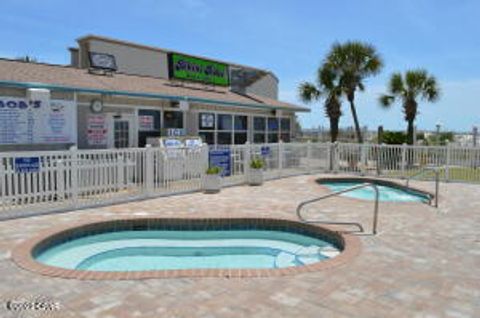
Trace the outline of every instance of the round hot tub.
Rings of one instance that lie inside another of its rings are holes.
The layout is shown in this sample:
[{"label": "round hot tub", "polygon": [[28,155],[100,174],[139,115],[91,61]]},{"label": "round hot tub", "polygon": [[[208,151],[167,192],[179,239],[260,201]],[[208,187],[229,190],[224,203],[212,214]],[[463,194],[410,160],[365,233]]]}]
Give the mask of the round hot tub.
[{"label": "round hot tub", "polygon": [[78,278],[107,279],[120,279],[181,276],[257,276],[293,273],[299,271],[314,270],[337,263],[341,263],[346,256],[350,255],[348,241],[355,241],[355,239],[322,227],[286,220],[268,219],[144,219],[137,218],[84,224],[52,233],[48,232],[18,248],[14,258],[20,266],[48,275]]}]

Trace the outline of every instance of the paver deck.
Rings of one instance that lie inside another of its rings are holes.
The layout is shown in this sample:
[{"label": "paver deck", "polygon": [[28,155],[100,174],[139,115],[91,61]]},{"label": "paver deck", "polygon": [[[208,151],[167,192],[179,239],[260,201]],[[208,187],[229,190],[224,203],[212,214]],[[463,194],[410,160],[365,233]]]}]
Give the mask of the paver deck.
[{"label": "paver deck", "polygon": [[[282,277],[242,278],[176,278],[127,281],[86,281],[47,277],[21,269],[11,260],[11,253],[15,246],[45,229],[89,219],[107,219],[120,216],[193,217],[263,217],[295,219],[295,207],[300,201],[329,192],[314,182],[316,176],[301,176],[271,181],[260,187],[241,186],[224,189],[219,194],[207,195],[199,193],[154,199],[107,207],[0,222],[0,317],[16,317],[4,307],[7,300],[43,295],[59,303],[61,309],[54,314],[59,317],[322,317],[480,317],[480,186],[464,184],[442,184],[439,210],[421,203],[380,203],[379,236],[361,236],[362,248],[360,254],[347,264],[321,271]],[[368,232],[371,224],[372,202],[340,197],[317,203],[309,209],[311,215],[319,218],[362,222]],[[415,181],[414,186],[429,191],[433,190],[433,183]]]}]

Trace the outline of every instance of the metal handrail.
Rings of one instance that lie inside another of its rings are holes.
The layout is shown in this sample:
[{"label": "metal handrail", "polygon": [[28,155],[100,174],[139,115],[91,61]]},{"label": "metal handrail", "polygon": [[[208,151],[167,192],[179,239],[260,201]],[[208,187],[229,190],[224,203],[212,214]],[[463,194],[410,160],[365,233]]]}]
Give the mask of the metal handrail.
[{"label": "metal handrail", "polygon": [[[423,167],[420,171],[406,178],[406,185],[409,189],[410,188],[409,183],[411,179],[415,178],[424,174],[427,172],[433,171],[435,175],[435,196],[434,200],[435,202],[434,207],[438,208],[438,202],[439,188],[440,176],[440,172],[438,167]],[[431,198],[430,200],[430,205],[431,203]]]},{"label": "metal handrail", "polygon": [[373,225],[373,229],[372,231],[374,235],[377,234],[377,230],[379,206],[379,191],[377,185],[371,182],[367,182],[360,185],[355,186],[339,191],[332,193],[316,198],[304,201],[300,203],[297,207],[296,212],[297,216],[302,222],[309,223],[337,224],[346,225],[353,225],[358,226],[361,232],[364,232],[363,227],[359,223],[347,222],[336,222],[326,221],[312,220],[308,220],[303,217],[301,213],[302,208],[306,205],[312,203],[325,199],[363,188],[368,187],[373,187],[375,194],[374,212]]}]

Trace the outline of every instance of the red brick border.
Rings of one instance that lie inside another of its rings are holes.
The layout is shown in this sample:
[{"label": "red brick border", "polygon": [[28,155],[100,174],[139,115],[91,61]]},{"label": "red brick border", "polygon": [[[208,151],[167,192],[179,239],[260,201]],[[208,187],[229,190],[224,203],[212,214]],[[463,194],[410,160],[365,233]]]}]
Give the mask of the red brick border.
[{"label": "red brick border", "polygon": [[[81,222],[73,225],[46,230],[33,238],[22,243],[13,250],[12,257],[15,263],[22,268],[29,271],[52,277],[56,277],[85,280],[125,280],[159,278],[192,277],[215,277],[232,278],[263,277],[291,275],[328,269],[345,263],[351,260],[360,252],[361,244],[359,238],[355,236],[339,232],[329,227],[307,224],[285,219],[259,218],[183,218],[134,217],[108,220],[102,219],[95,222]],[[33,256],[35,250],[49,244],[55,244],[50,240],[65,238],[86,229],[93,230],[118,224],[123,227],[134,226],[134,224],[142,224],[161,223],[164,222],[176,223],[181,224],[191,222],[204,222],[217,225],[225,225],[243,222],[247,224],[253,224],[271,227],[293,227],[324,236],[328,236],[343,248],[342,252],[334,258],[303,266],[274,269],[198,269],[176,270],[127,271],[119,272],[84,271],[60,268],[46,265],[36,261]]]}]

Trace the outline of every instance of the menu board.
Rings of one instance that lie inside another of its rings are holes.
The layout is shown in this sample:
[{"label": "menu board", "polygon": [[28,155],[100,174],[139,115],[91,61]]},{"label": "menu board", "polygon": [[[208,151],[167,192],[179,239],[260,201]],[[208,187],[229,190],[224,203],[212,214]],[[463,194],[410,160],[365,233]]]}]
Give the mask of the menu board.
[{"label": "menu board", "polygon": [[87,120],[87,139],[88,145],[93,146],[106,146],[108,138],[108,129],[106,117],[104,114],[89,114]]},{"label": "menu board", "polygon": [[76,143],[77,136],[76,110],[76,105],[73,101],[53,100],[29,100],[25,98],[4,97],[0,97],[0,144],[36,144],[69,143]]}]

